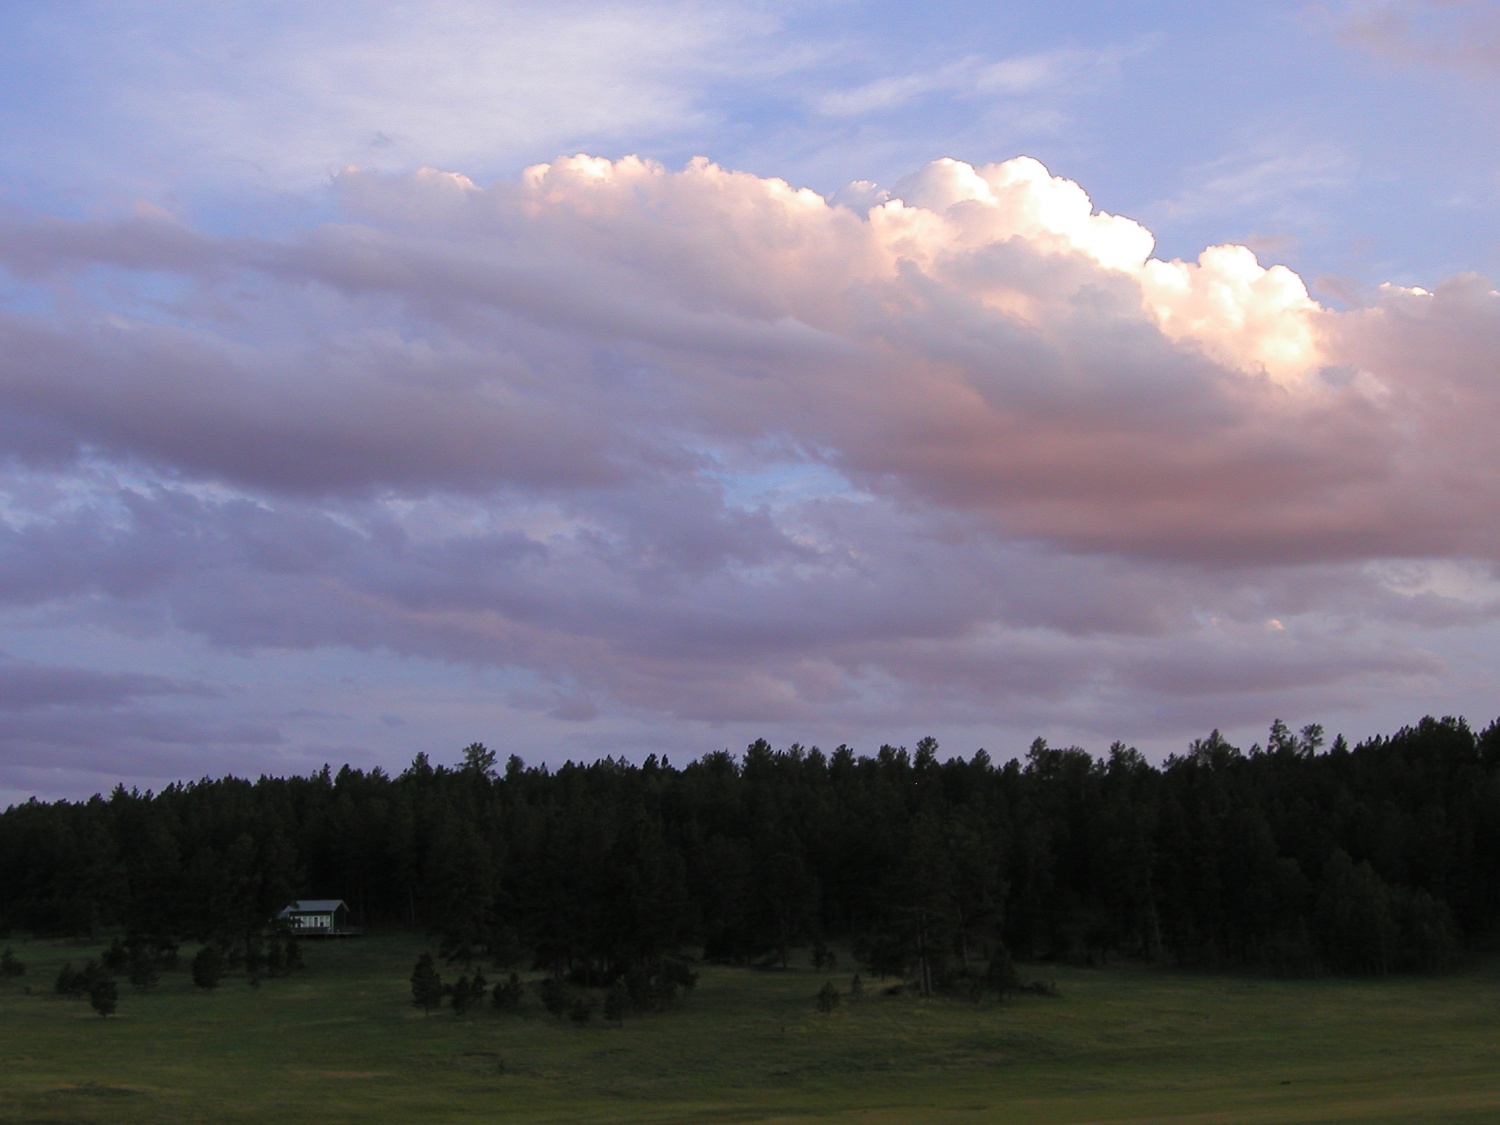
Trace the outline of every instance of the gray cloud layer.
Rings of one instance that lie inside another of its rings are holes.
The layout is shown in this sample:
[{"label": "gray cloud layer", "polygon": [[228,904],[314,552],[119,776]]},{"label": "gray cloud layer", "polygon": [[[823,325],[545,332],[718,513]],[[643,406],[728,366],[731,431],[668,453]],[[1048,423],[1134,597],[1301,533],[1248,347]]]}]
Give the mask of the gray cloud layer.
[{"label": "gray cloud layer", "polygon": [[[0,515],[0,606],[141,630],[178,631],[229,650],[359,650],[524,670],[541,686],[515,690],[507,705],[573,724],[613,713],[721,722],[772,719],[876,723],[915,712],[981,725],[1003,711],[1057,714],[1086,729],[1194,729],[1292,702],[1351,706],[1392,690],[1418,695],[1448,675],[1442,660],[1412,642],[1410,628],[1481,627],[1493,619],[1500,453],[1486,431],[1496,412],[1500,300],[1482,279],[1458,277],[1429,292],[1391,288],[1349,313],[1318,307],[1290,271],[1262,268],[1247,251],[1215,247],[1195,263],[1156,262],[1142,227],[1092,210],[1081,190],[1025,160],[979,169],[941,161],[857,209],[699,161],[680,171],[578,157],[482,189],[449,173],[341,175],[337,218],[290,240],[209,237],[154,211],[111,222],[0,215],[0,258],[14,285],[0,316],[0,440],[10,460]],[[48,672],[58,704],[127,706],[189,690],[176,680],[79,669]],[[241,722],[232,742],[275,744],[281,733]],[[12,746],[47,741],[14,727]]]}]

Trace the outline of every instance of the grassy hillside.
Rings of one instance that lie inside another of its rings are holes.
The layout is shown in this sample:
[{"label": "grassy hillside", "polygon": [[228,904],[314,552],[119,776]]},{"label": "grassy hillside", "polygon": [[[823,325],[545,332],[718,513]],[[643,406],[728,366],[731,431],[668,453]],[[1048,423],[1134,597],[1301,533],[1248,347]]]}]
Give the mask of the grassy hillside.
[{"label": "grassy hillside", "polygon": [[533,1000],[522,1015],[436,1013],[429,1019],[411,1005],[407,978],[419,946],[402,937],[306,945],[308,969],[255,990],[234,976],[211,994],[193,989],[185,969],[166,974],[154,992],[138,993],[122,982],[119,1014],[106,1020],[50,991],[53,977],[65,958],[76,966],[99,949],[54,943],[11,943],[29,973],[0,985],[0,1122],[300,1121],[377,1123],[470,1121],[797,1122],[1201,1122],[1492,1121],[1500,1119],[1500,965],[1442,978],[1303,982],[1181,975],[1149,969],[1044,970],[1062,989],[1058,998],[1026,997],[1001,1005],[886,997],[873,988],[829,1017],[815,1011],[814,996],[827,977],[807,970],[768,974],[705,966],[699,986],[678,1011],[583,1027],[547,1016]]}]

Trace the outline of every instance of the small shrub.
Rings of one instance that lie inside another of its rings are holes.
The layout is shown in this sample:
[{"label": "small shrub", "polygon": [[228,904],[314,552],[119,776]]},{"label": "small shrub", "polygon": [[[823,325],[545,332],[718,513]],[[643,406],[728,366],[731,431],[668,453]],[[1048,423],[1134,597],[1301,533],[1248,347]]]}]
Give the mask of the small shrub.
[{"label": "small shrub", "polygon": [[819,936],[814,941],[812,948],[812,963],[815,970],[820,972],[829,966],[831,951],[823,938]]},{"label": "small shrub", "polygon": [[521,960],[522,948],[519,936],[515,930],[508,926],[499,926],[492,933],[489,943],[489,956],[497,967],[508,970]]},{"label": "small shrub", "polygon": [[267,964],[266,950],[259,937],[253,935],[246,938],[243,960],[245,968],[253,985],[258,985],[260,976]]},{"label": "small shrub", "polygon": [[450,992],[450,1005],[457,1016],[462,1016],[467,1012],[472,996],[471,982],[466,974],[460,976],[453,985]]},{"label": "small shrub", "polygon": [[507,981],[495,985],[492,994],[492,1005],[497,1011],[510,1012],[518,1010],[521,1004],[524,989],[516,972],[511,972]]},{"label": "small shrub", "polygon": [[61,967],[54,983],[54,991],[60,995],[70,997],[79,997],[85,994],[87,990],[87,982],[84,974],[74,969],[69,961]]},{"label": "small shrub", "polygon": [[696,985],[699,975],[689,968],[686,962],[675,958],[664,958],[659,964],[655,975],[650,978],[651,999],[656,1007],[667,1007],[675,1001],[679,990],[686,992],[691,991]]},{"label": "small shrub", "polygon": [[1002,942],[997,947],[989,962],[984,981],[986,987],[993,991],[1002,999],[1007,995],[1021,987],[1021,981],[1007,947]]},{"label": "small shrub", "polygon": [[7,947],[0,955],[0,977],[7,978],[14,978],[24,975],[26,971],[25,965],[16,957],[11,949]]},{"label": "small shrub", "polygon": [[632,1011],[645,1011],[653,1005],[656,995],[651,975],[647,969],[641,966],[635,966],[622,977]]},{"label": "small shrub", "polygon": [[142,990],[154,987],[160,978],[155,958],[145,946],[138,945],[132,948],[127,969],[129,981],[133,987]]},{"label": "small shrub", "polygon": [[561,1016],[568,1008],[571,999],[568,988],[555,978],[549,977],[542,981],[539,987],[540,998],[547,1012],[555,1016]]},{"label": "small shrub", "polygon": [[214,944],[207,944],[200,949],[191,962],[191,972],[194,985],[205,990],[216,988],[225,973],[224,959],[220,950]]},{"label": "small shrub", "polygon": [[101,960],[104,968],[111,973],[124,973],[127,969],[130,956],[130,950],[117,936],[101,956]]},{"label": "small shrub", "polygon": [[102,1018],[106,1018],[115,1012],[118,1004],[118,991],[114,980],[108,977],[103,977],[94,982],[89,992],[89,998],[91,1006]]},{"label": "small shrub", "polygon": [[830,1014],[836,1010],[840,1001],[840,993],[830,980],[818,992],[816,999],[817,1010],[824,1014]]},{"label": "small shrub", "polygon": [[605,995],[603,1007],[603,1014],[605,1019],[616,1024],[622,1024],[626,1011],[630,1005],[630,997],[623,978],[618,978]]},{"label": "small shrub", "polygon": [[91,959],[87,962],[82,970],[74,970],[70,963],[65,963],[60,970],[54,984],[54,992],[70,998],[82,998],[88,996],[96,984],[109,976],[98,963]]}]

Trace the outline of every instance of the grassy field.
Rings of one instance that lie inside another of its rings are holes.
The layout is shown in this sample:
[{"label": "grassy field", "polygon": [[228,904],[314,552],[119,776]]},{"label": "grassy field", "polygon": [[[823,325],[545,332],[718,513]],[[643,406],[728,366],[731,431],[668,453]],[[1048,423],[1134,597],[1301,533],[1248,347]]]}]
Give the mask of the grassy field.
[{"label": "grassy field", "polygon": [[11,942],[29,972],[0,986],[0,1122],[456,1122],[460,1121],[629,1122],[1500,1122],[1500,965],[1427,980],[1289,982],[1187,975],[1140,968],[1042,969],[1062,994],[986,1005],[883,996],[875,989],[828,1017],[815,1011],[814,995],[827,977],[808,970],[769,974],[705,966],[698,988],[677,1011],[628,1020],[623,1027],[556,1021],[534,1004],[522,1015],[423,1013],[411,1006],[407,978],[419,946],[406,938],[374,937],[306,947],[308,969],[255,990],[235,977],[210,994],[194,989],[185,970],[165,974],[156,990],[139,994],[122,983],[118,1015],[100,1020],[85,1002],[55,997],[50,984],[64,959],[78,966],[99,947]]}]

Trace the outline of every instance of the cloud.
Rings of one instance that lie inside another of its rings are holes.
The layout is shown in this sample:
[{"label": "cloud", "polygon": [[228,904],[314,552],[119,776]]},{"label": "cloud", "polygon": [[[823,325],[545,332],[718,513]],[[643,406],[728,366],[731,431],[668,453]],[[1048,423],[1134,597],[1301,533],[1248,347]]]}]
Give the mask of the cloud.
[{"label": "cloud", "polygon": [[115,709],[152,697],[175,696],[203,696],[213,694],[207,687],[154,675],[100,672],[75,668],[47,666],[0,657],[0,712],[15,713],[60,709],[78,710]]},{"label": "cloud", "polygon": [[1264,221],[1293,225],[1303,217],[1308,195],[1340,188],[1354,176],[1356,168],[1349,154],[1335,145],[1325,143],[1309,144],[1282,137],[1276,144],[1261,141],[1244,151],[1225,156],[1190,170],[1191,185],[1161,207],[1166,214],[1177,220],[1210,216],[1221,219],[1253,212]]},{"label": "cloud", "polygon": [[[226,199],[312,193],[348,162],[408,169],[426,162],[504,172],[573,144],[605,147],[698,130],[718,119],[704,95],[729,74],[743,80],[772,77],[797,61],[778,39],[774,8],[691,0],[561,0],[541,6],[509,1],[435,0],[419,7],[388,0],[367,3],[333,0],[316,8],[255,0],[209,6],[161,0],[123,6],[87,0],[67,12],[21,13],[9,24],[21,58],[41,58],[39,107],[8,126],[27,144],[28,161],[14,166],[22,178],[51,178],[55,190],[76,191],[83,177],[101,184],[108,198],[186,198],[217,210]],[[281,200],[302,211],[303,199]]]},{"label": "cloud", "polygon": [[[1421,448],[1432,433],[1463,423],[1430,388],[1431,348],[1463,366],[1480,361],[1460,346],[1493,333],[1494,299],[1484,287],[1456,282],[1427,299],[1392,292],[1383,306],[1344,314],[1320,308],[1289,269],[1261,266],[1245,248],[1211,247],[1194,262],[1153,260],[1151,234],[1130,220],[1094,212],[1083,190],[1025,159],[979,168],[944,159],[895,186],[893,197],[861,215],[809,192],[698,161],[677,174],[633,158],[613,163],[580,156],[485,189],[435,172],[388,179],[350,171],[341,182],[349,219],[287,244],[183,241],[201,292],[171,320],[4,316],[0,328],[10,358],[0,390],[22,456],[63,457],[90,450],[240,487],[317,495],[517,488],[556,495],[693,472],[694,451],[791,444],[867,489],[985,514],[1006,531],[1072,546],[1178,557],[1403,555],[1489,549],[1483,531],[1458,518],[1434,527],[1446,477],[1429,475],[1440,457]],[[72,261],[108,231],[38,223],[0,245],[23,277]],[[255,292],[214,321],[198,310],[225,297],[224,273]],[[1427,339],[1412,300],[1432,302],[1451,340]],[[1470,367],[1444,375],[1487,401]],[[116,242],[138,245],[136,228],[118,227]]]},{"label": "cloud", "polygon": [[1340,13],[1346,39],[1399,61],[1466,70],[1490,78],[1500,73],[1500,19],[1492,5],[1481,0],[1364,0],[1345,6]]},{"label": "cloud", "polygon": [[815,96],[813,103],[817,112],[832,117],[854,117],[893,110],[936,95],[965,99],[1018,98],[1079,81],[1116,67],[1126,53],[1117,49],[1102,51],[1057,50],[993,61],[972,54],[924,71],[886,76],[849,89],[828,91]]},{"label": "cloud", "polygon": [[[966,723],[1051,715],[1108,734],[1222,725],[1285,700],[1347,704],[1427,691],[1454,673],[1411,629],[1480,629],[1493,620],[1497,529],[1478,514],[1500,506],[1492,358],[1500,344],[1500,300],[1482,278],[1456,277],[1428,291],[1390,287],[1350,312],[1320,307],[1295,273],[1230,244],[1166,262],[1141,224],[1095,210],[1084,189],[1027,158],[980,166],[939,159],[886,189],[865,185],[834,203],[811,191],[697,160],[674,172],[647,160],[573,156],[485,186],[450,172],[340,174],[337,213],[316,228],[279,239],[214,236],[157,213],[82,222],[10,211],[0,223],[0,261],[24,296],[0,312],[0,612],[200,644],[234,654],[357,652],[515,672],[495,697],[514,711],[582,730],[615,721],[901,723],[922,712]],[[57,676],[59,707],[138,709],[131,745],[173,744],[173,730],[217,729],[176,694],[201,677]],[[290,713],[265,709],[211,736],[227,747],[280,746]],[[33,749],[62,737],[56,727],[13,735]]]},{"label": "cloud", "polygon": [[284,738],[271,726],[243,718],[225,718],[220,711],[227,693],[200,681],[156,675],[45,664],[0,655],[0,796],[24,796],[25,791],[73,790],[82,776],[107,789],[114,779],[148,777],[157,782],[221,771],[236,765],[243,770],[278,747]]}]

